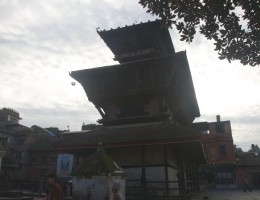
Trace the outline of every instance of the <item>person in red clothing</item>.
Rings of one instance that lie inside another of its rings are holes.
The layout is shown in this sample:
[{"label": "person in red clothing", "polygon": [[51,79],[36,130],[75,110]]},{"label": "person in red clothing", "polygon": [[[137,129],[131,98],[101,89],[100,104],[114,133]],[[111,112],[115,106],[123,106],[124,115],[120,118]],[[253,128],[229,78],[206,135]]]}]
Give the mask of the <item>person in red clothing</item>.
[{"label": "person in red clothing", "polygon": [[39,181],[37,177],[33,182],[32,185],[31,195],[32,195],[39,190]]},{"label": "person in red clothing", "polygon": [[56,180],[56,178],[55,174],[49,174],[47,178],[47,183],[48,183],[50,187],[50,191],[47,198],[45,199],[52,200],[61,200],[62,198],[62,189],[60,185]]},{"label": "person in red clothing", "polygon": [[120,184],[116,182],[114,182],[112,186],[112,196],[113,200],[122,200],[121,195],[119,191],[120,191]]}]

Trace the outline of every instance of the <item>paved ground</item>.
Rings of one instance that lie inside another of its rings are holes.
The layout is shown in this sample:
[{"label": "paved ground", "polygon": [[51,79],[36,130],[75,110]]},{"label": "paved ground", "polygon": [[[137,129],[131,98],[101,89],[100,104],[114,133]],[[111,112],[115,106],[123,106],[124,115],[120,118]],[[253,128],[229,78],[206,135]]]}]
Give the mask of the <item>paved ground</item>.
[{"label": "paved ground", "polygon": [[207,190],[203,192],[209,197],[208,200],[260,200],[260,190],[254,190],[251,192],[244,192],[241,190]]},{"label": "paved ground", "polygon": [[[207,190],[203,192],[208,196],[208,200],[260,200],[260,190],[254,190],[251,192],[244,192],[240,190]],[[35,197],[34,200],[43,200],[44,198]]]},{"label": "paved ground", "polygon": [[[260,190],[254,190],[251,192],[244,192],[241,190],[219,190],[213,189],[211,190],[207,190],[203,191],[206,196],[208,196],[208,200],[260,200]],[[34,200],[43,200],[46,198],[42,197],[34,197]]]}]

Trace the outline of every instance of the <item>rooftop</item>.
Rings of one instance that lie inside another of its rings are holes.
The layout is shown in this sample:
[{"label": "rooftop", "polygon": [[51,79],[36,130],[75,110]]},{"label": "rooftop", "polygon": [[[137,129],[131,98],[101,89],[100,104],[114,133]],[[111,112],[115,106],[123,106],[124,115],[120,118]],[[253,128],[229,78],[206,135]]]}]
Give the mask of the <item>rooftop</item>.
[{"label": "rooftop", "polygon": [[104,41],[114,54],[115,56],[114,60],[116,60],[122,63],[126,62],[151,58],[159,57],[175,53],[174,49],[170,35],[168,30],[159,19],[155,21],[149,21],[145,23],[136,24],[130,25],[132,26],[119,27],[116,29],[97,31],[98,33]]}]

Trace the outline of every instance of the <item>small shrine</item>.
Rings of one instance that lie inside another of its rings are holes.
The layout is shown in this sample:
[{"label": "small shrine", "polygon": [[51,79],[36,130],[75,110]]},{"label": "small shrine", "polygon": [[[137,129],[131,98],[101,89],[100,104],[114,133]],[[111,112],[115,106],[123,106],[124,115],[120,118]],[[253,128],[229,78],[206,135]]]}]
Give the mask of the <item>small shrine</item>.
[{"label": "small shrine", "polygon": [[104,149],[100,147],[98,147],[97,151],[93,154],[86,158],[81,158],[80,163],[72,172],[72,176],[73,200],[115,200],[113,199],[121,200],[125,200],[125,180],[123,171],[110,156],[106,153]]}]

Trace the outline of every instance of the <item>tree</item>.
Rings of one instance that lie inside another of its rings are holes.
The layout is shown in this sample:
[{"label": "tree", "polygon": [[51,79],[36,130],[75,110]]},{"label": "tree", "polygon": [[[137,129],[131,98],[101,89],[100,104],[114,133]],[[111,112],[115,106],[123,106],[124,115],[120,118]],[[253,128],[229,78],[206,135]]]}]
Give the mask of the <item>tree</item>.
[{"label": "tree", "polygon": [[251,145],[251,149],[247,152],[260,153],[260,150],[257,144],[256,145],[252,144]]},{"label": "tree", "polygon": [[93,123],[87,124],[83,123],[82,128],[82,130],[94,130],[101,127],[102,125],[97,124]]},{"label": "tree", "polygon": [[153,15],[159,16],[167,27],[175,26],[181,35],[181,41],[192,42],[194,36],[198,30],[203,35],[210,40],[214,40],[215,49],[213,50],[218,51],[219,59],[226,59],[230,62],[233,60],[239,60],[242,64],[247,65],[255,66],[260,64],[260,0],[139,0],[139,3],[145,8],[147,8],[147,12]]}]

